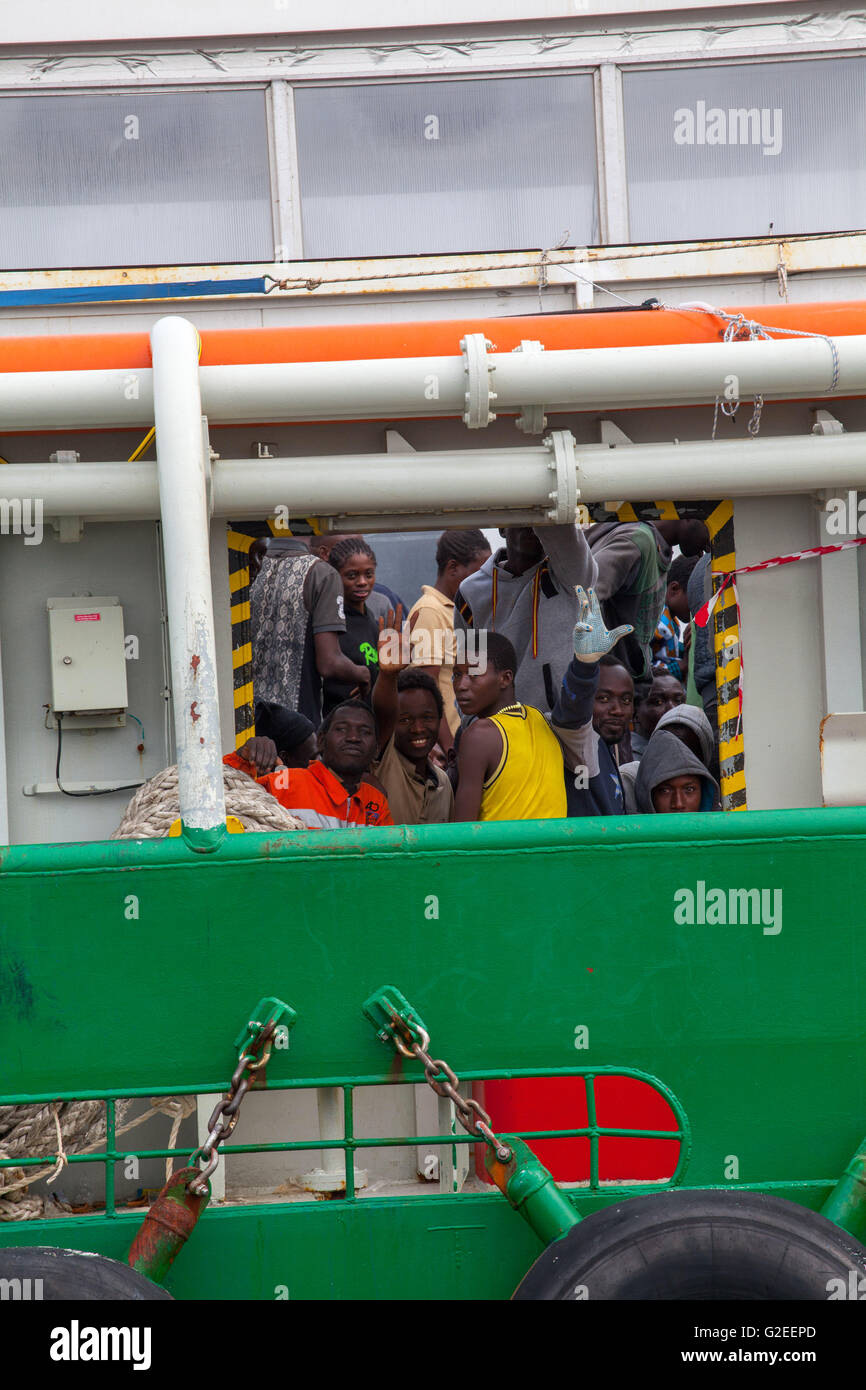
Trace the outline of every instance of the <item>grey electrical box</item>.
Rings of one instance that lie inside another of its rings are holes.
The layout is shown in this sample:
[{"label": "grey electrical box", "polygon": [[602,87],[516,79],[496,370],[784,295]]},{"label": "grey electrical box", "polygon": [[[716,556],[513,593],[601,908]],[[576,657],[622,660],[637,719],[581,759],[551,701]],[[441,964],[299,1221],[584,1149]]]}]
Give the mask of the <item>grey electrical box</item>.
[{"label": "grey electrical box", "polygon": [[53,712],[67,717],[100,716],[116,716],[126,710],[128,703],[122,608],[117,597],[69,597],[47,599]]}]

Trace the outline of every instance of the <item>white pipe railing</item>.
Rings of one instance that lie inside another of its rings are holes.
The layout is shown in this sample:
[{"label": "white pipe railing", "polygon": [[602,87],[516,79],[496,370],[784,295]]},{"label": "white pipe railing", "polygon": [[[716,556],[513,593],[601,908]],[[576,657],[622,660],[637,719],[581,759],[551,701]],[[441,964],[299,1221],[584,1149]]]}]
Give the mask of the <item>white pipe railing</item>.
[{"label": "white pipe railing", "polygon": [[[573,446],[571,487],[554,465],[553,452],[543,446],[515,449],[216,461],[212,467],[213,515],[238,520],[262,518],[285,506],[291,516],[350,517],[372,530],[378,519],[421,528],[438,524],[469,525],[570,519],[576,502],[595,503],[622,496],[639,502],[663,496],[713,498],[804,492],[821,487],[866,487],[866,433],[670,443]],[[118,463],[9,465],[0,469],[0,483],[7,505],[17,499],[40,500],[45,518],[76,515],[86,520],[156,519],[161,514],[157,470],[152,463]],[[184,493],[183,508],[193,505]]]},{"label": "white pipe railing", "polygon": [[[303,420],[382,419],[464,415],[468,390],[490,392],[491,417],[537,404],[549,412],[710,403],[728,388],[744,400],[760,393],[768,400],[866,393],[866,335],[835,338],[836,364],[828,340],[816,337],[710,344],[687,344],[479,354],[451,356],[201,367],[200,378],[203,411],[214,424]],[[152,372],[146,369],[0,374],[0,429],[136,428],[152,420]],[[487,423],[483,410],[477,423]]]},{"label": "white pipe railing", "polygon": [[151,330],[157,463],[151,470],[158,480],[158,504],[162,525],[181,819],[184,837],[195,849],[214,849],[225,833],[225,810],[209,547],[206,464],[198,379],[198,335],[190,322],[174,316],[160,319]]}]

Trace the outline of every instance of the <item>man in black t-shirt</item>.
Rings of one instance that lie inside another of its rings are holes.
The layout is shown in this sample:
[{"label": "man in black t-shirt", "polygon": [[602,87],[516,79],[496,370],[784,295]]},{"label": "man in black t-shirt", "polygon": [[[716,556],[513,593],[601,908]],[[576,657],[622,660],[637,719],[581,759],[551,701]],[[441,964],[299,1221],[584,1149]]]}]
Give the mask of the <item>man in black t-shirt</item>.
[{"label": "man in black t-shirt", "polygon": [[368,667],[355,664],[340,650],[339,635],[346,631],[343,588],[339,575],[331,566],[311,554],[302,538],[291,538],[272,543],[250,592],[254,699],[266,700],[303,713],[318,728],[322,720],[322,679],[330,677],[346,681],[366,695],[370,680]]}]

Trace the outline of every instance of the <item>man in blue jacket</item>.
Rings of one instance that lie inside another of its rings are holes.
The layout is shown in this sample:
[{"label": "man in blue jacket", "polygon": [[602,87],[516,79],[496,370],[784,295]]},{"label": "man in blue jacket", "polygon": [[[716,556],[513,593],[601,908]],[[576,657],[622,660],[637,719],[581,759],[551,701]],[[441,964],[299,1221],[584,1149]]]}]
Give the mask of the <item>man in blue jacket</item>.
[{"label": "man in blue jacket", "polygon": [[599,662],[622,638],[634,630],[628,623],[609,631],[606,626],[595,590],[577,586],[578,618],[573,634],[574,656],[567,669],[551,717],[551,727],[562,745],[566,769],[567,812],[569,816],[623,814],[626,808],[618,767],[610,747],[593,726],[593,708],[599,680]]}]

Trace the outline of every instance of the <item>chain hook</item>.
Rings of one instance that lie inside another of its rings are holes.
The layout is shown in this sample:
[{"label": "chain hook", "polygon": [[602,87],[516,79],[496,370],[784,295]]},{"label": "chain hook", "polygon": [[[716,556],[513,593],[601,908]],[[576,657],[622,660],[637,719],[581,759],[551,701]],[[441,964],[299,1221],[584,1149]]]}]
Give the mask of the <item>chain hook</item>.
[{"label": "chain hook", "polygon": [[228,1092],[218,1101],[208,1123],[208,1135],[204,1142],[190,1157],[188,1167],[196,1166],[202,1157],[207,1159],[206,1165],[187,1185],[188,1192],[196,1196],[202,1196],[206,1193],[209,1179],[218,1167],[220,1146],[232,1133],[237,1123],[241,1104],[257,1072],[266,1066],[271,1054],[273,1039],[278,1021],[274,1019],[260,1027],[242,1052],[232,1076]]}]

